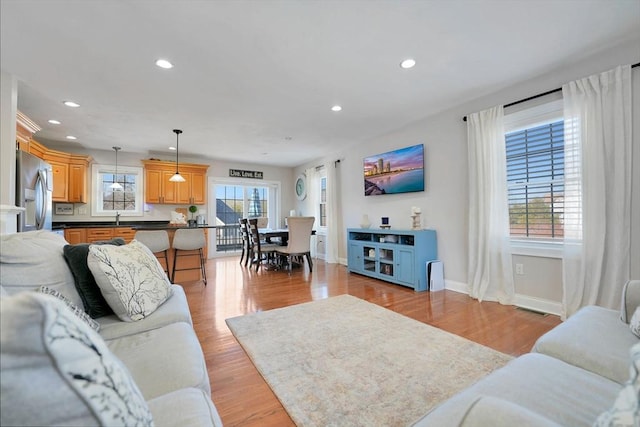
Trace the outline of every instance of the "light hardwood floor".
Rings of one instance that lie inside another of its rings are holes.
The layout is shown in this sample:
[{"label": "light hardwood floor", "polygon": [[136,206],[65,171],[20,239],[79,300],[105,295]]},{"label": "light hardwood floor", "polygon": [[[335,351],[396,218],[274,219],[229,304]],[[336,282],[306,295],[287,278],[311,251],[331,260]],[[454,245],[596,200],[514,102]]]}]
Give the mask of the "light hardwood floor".
[{"label": "light hardwood floor", "polygon": [[294,426],[293,422],[227,327],[225,319],[254,312],[267,310],[344,294],[352,295],[508,354],[516,356],[528,352],[537,338],[561,322],[557,316],[542,315],[490,302],[481,303],[463,294],[450,291],[416,293],[410,289],[355,274],[348,273],[345,266],[316,261],[313,273],[309,273],[306,267],[292,272],[255,270],[240,266],[238,256],[207,260],[208,285],[204,286],[202,282],[184,283],[197,334],[202,345],[211,382],[212,397],[225,426]]}]

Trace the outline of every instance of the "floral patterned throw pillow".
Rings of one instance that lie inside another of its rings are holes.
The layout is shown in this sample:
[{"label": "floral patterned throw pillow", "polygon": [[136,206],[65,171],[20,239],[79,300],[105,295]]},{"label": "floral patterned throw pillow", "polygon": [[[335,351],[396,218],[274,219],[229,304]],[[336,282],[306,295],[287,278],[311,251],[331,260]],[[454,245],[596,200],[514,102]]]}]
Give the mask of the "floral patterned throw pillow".
[{"label": "floral patterned throw pillow", "polygon": [[640,403],[638,397],[640,394],[640,343],[632,346],[630,352],[631,357],[630,372],[630,379],[626,382],[616,398],[612,408],[600,415],[594,424],[594,427],[634,427],[640,425]]},{"label": "floral patterned throw pillow", "polygon": [[630,329],[634,335],[635,335],[640,338],[640,306],[638,306],[635,310],[635,311],[629,323]]},{"label": "floral patterned throw pillow", "polygon": [[126,321],[137,321],[143,319],[152,313],[171,296],[172,291],[171,284],[158,260],[148,248],[134,239],[131,243],[123,246],[101,245],[90,245],[87,263],[106,301],[120,319]]},{"label": "floral patterned throw pillow", "polygon": [[114,426],[153,426],[152,416],[142,394],[125,366],[109,349],[100,335],[74,314],[64,302],[52,296],[36,292],[23,292],[13,296],[0,298],[0,321],[2,325],[2,332],[0,341],[2,386],[0,416],[0,425],[91,425]]}]

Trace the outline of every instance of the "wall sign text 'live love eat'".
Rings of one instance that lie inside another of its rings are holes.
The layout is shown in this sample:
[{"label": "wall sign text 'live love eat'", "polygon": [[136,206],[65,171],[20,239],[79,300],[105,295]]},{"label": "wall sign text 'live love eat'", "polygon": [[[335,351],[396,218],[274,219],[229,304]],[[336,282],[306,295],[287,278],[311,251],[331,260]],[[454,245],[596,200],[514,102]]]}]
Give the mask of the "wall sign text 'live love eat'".
[{"label": "wall sign text 'live love eat'", "polygon": [[259,179],[263,179],[263,172],[261,171],[253,171],[245,170],[233,169],[229,169],[229,176],[232,177],[248,178]]}]

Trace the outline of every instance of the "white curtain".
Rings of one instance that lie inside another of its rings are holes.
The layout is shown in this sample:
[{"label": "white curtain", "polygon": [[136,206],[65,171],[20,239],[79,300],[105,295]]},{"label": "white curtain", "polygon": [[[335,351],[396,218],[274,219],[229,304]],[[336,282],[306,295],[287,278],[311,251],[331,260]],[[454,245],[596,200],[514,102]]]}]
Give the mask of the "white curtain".
[{"label": "white curtain", "polygon": [[487,110],[469,115],[468,120],[469,212],[469,253],[468,276],[469,295],[481,301],[486,297],[495,298],[502,304],[513,304],[514,289],[510,240],[506,174],[505,135],[503,121],[503,107],[499,106]]},{"label": "white curtain", "polygon": [[623,285],[630,277],[631,191],[632,156],[631,73],[631,66],[622,66],[606,72],[571,82],[563,86],[565,133],[565,201],[563,275],[563,318],[569,317],[582,306],[595,304],[611,308],[619,308]]},{"label": "white curtain", "polygon": [[339,171],[337,169],[340,164],[339,160],[328,164],[326,172],[327,172],[326,204],[327,208],[327,236],[326,253],[325,257],[327,263],[338,263],[339,240],[340,220],[340,215],[338,199],[338,175]]}]

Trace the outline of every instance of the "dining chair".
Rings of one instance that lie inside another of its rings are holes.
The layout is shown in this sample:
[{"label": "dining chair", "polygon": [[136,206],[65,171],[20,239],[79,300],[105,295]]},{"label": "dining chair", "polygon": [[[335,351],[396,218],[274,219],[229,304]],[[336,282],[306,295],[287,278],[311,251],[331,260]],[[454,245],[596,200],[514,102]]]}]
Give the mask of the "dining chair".
[{"label": "dining chair", "polygon": [[171,248],[167,230],[156,230],[144,231],[140,230],[135,232],[134,239],[148,247],[159,259],[164,258],[164,269],[168,277],[171,278],[169,274],[168,255],[168,250]]},{"label": "dining chair", "polygon": [[246,266],[249,260],[252,256],[251,245],[250,241],[248,220],[245,218],[239,218],[240,229],[242,238],[242,251],[240,260],[240,264],[242,264],[244,258],[244,265]]},{"label": "dining chair", "polygon": [[292,267],[292,258],[295,256],[304,256],[307,260],[309,267],[309,271],[312,273],[313,265],[310,253],[310,243],[312,230],[315,219],[314,217],[288,217],[287,222],[289,231],[288,246],[281,246],[276,249],[278,253],[287,256],[290,272]]},{"label": "dining chair", "polygon": [[[255,261],[257,271],[263,260],[272,261],[276,250],[279,246],[279,244],[263,242],[261,241],[258,226],[258,221],[255,217],[248,220],[249,226],[249,234],[251,250],[251,266]],[[265,256],[263,259],[263,253]]]},{"label": "dining chair", "polygon": [[257,217],[257,225],[259,229],[263,228],[267,228],[269,223],[269,218],[267,217]]},{"label": "dining chair", "polygon": [[[207,282],[204,254],[203,249],[206,245],[206,241],[203,228],[194,228],[190,229],[184,228],[176,229],[173,240],[174,256],[171,282],[175,282],[175,275],[176,271],[180,271],[198,269],[200,270],[205,287]],[[199,261],[199,267],[188,267],[177,269],[176,265],[178,257],[193,256],[195,255],[191,253],[179,254],[180,251],[198,251]]]}]

